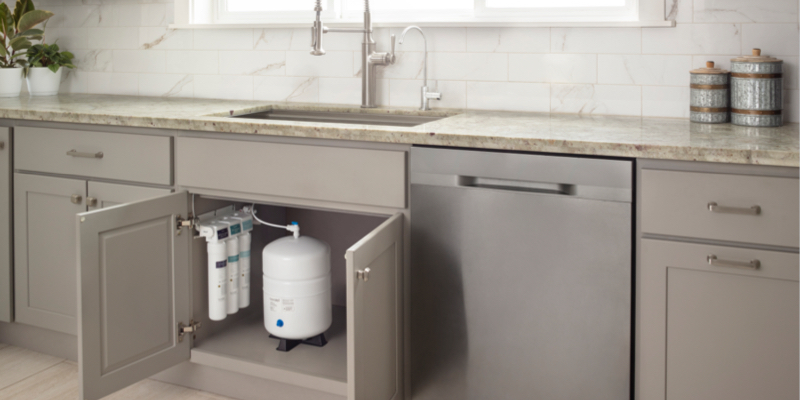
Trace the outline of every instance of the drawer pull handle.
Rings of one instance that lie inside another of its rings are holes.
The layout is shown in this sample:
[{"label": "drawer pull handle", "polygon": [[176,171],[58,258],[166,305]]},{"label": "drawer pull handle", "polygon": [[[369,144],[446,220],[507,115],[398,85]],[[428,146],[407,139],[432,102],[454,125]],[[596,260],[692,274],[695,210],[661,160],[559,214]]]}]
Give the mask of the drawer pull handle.
[{"label": "drawer pull handle", "polygon": [[84,158],[92,158],[101,159],[105,156],[103,152],[91,153],[83,152],[79,152],[73,149],[74,150],[71,150],[66,153],[68,156]]},{"label": "drawer pull handle", "polygon": [[719,213],[735,214],[752,215],[757,215],[761,214],[761,207],[757,205],[748,208],[740,207],[719,206],[715,201],[708,204],[708,210],[712,212]]},{"label": "drawer pull handle", "polygon": [[707,257],[708,264],[714,266],[731,267],[757,270],[760,269],[761,264],[759,260],[755,259],[749,262],[742,262],[718,259],[715,255],[712,254]]}]

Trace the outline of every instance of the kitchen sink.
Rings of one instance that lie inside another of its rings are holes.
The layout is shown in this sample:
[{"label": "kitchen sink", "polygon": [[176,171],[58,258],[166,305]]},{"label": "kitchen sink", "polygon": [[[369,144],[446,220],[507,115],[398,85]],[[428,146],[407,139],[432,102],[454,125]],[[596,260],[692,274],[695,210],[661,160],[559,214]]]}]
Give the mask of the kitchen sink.
[{"label": "kitchen sink", "polygon": [[259,119],[272,120],[326,123],[391,126],[408,127],[412,127],[436,121],[448,117],[446,116],[428,116],[393,114],[364,113],[354,112],[318,111],[286,110],[273,109],[265,111],[231,116],[231,118]]}]

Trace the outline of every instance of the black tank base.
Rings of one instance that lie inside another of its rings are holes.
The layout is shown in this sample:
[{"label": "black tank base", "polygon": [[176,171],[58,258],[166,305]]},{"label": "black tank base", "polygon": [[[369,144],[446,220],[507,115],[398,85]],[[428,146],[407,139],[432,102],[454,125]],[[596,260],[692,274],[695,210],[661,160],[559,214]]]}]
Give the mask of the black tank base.
[{"label": "black tank base", "polygon": [[279,345],[276,350],[284,352],[288,352],[300,344],[313,345],[311,346],[322,347],[326,345],[327,341],[323,333],[313,337],[305,340],[293,339],[283,339],[271,334],[270,333],[269,337],[275,339],[279,339],[280,341]]}]

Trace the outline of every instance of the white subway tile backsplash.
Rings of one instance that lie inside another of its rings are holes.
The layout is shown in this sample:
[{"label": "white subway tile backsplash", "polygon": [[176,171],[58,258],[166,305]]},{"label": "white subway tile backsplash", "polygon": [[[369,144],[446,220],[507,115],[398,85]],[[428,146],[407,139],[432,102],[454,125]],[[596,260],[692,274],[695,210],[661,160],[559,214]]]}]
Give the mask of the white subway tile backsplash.
[{"label": "white subway tile backsplash", "polygon": [[92,93],[118,95],[139,95],[139,83],[138,81],[139,75],[135,73],[116,73],[94,72],[88,72],[88,91]]},{"label": "white subway tile backsplash", "polygon": [[[550,28],[544,27],[424,28],[428,40],[430,89],[442,92],[443,100],[430,102],[433,108],[470,108],[499,110],[688,117],[689,71],[712,59],[721,68],[730,69],[730,59],[758,47],[766,54],[783,59],[787,107],[787,121],[798,121],[798,58],[800,57],[797,0],[665,0],[665,18],[677,22],[676,28]],[[359,104],[361,95],[361,35],[333,33],[324,36],[325,57],[310,56],[310,28],[187,30],[169,30],[167,26],[174,21],[173,0],[37,0],[37,7],[57,13],[48,24],[47,39],[76,54],[77,70],[64,75],[62,91],[136,95]],[[375,28],[374,33],[378,52],[389,51],[389,34],[398,35],[396,64],[377,68],[379,104],[417,108],[424,67],[422,34],[410,30],[401,46],[399,41],[402,28]]]},{"label": "white subway tile backsplash", "polygon": [[794,0],[761,0],[757,1],[749,0],[694,0],[694,22],[740,22],[744,23],[755,22],[767,23],[774,22],[796,22],[798,18],[798,2]]},{"label": "white subway tile backsplash", "polygon": [[429,55],[429,79],[458,80],[495,81],[504,81],[508,80],[509,71],[508,54],[500,53],[433,53]]},{"label": "white subway tile backsplash", "polygon": [[254,76],[254,100],[275,101],[304,102],[314,103],[319,102],[319,78],[313,77],[284,77],[262,76]]},{"label": "white subway tile backsplash", "polygon": [[214,74],[219,73],[219,52],[215,51],[166,51],[166,72],[177,74],[185,73],[192,74]]},{"label": "white subway tile backsplash", "polygon": [[135,49],[138,47],[139,33],[139,28],[131,27],[100,27],[96,28],[88,28],[88,49]]},{"label": "white subway tile backsplash", "polygon": [[254,34],[252,29],[198,29],[193,31],[194,35],[193,40],[193,48],[197,50],[252,50],[254,46],[253,38]]},{"label": "white subway tile backsplash", "polygon": [[692,68],[692,56],[638,55],[598,55],[598,83],[605,84],[679,86],[689,87],[689,72]]},{"label": "white subway tile backsplash", "polygon": [[467,51],[485,53],[489,52],[502,53],[546,53],[550,51],[550,28],[467,28],[466,35],[466,39]]},{"label": "white subway tile backsplash", "polygon": [[646,117],[664,117],[689,118],[690,96],[690,87],[666,87],[642,86],[642,115]]},{"label": "white subway tile backsplash", "polygon": [[597,55],[591,54],[509,54],[509,81],[519,82],[577,83],[597,83]]},{"label": "white subway tile backsplash", "polygon": [[139,74],[139,95],[144,96],[177,97],[194,97],[193,83],[194,79],[193,75],[177,74]]},{"label": "white subway tile backsplash", "polygon": [[552,28],[550,51],[554,53],[625,54],[640,54],[642,45],[642,28]]},{"label": "white subway tile backsplash", "polygon": [[574,84],[552,84],[551,89],[551,100],[550,111],[560,113],[598,114],[640,116],[642,111],[642,99],[640,86]]},{"label": "white subway tile backsplash", "polygon": [[340,51],[328,51],[326,55],[319,57],[310,55],[308,51],[288,51],[286,54],[286,75],[300,77],[353,77],[353,56],[352,52]]},{"label": "white subway tile backsplash", "polygon": [[82,71],[109,72],[113,72],[113,54],[111,50],[76,50],[72,52],[75,57],[73,61],[76,66]]},{"label": "white subway tile backsplash", "polygon": [[220,73],[230,75],[285,75],[286,69],[286,53],[281,51],[221,51],[219,54]]},{"label": "white subway tile backsplash", "polygon": [[788,55],[795,56],[800,55],[800,26],[795,22],[794,24],[747,24],[743,25],[742,49],[742,54],[751,54],[751,48],[761,48],[763,55]]},{"label": "white subway tile backsplash", "polygon": [[114,50],[112,57],[113,71],[123,73],[166,73],[166,52],[161,50]]},{"label": "white subway tile backsplash", "polygon": [[139,29],[139,35],[138,48],[145,50],[153,49],[168,50],[188,50],[192,49],[193,37],[193,30],[175,30],[164,27],[144,27]]},{"label": "white subway tile backsplash", "polygon": [[642,54],[735,54],[741,51],[741,24],[678,24],[675,28],[651,29],[642,29]]},{"label": "white subway tile backsplash", "polygon": [[467,108],[473,109],[494,110],[540,112],[548,112],[550,108],[550,85],[539,83],[484,82],[467,82]]},{"label": "white subway tile backsplash", "polygon": [[[361,83],[361,78],[319,78],[319,102],[333,104],[360,105],[362,100]],[[378,93],[381,92],[380,88],[376,88]]]},{"label": "white subway tile backsplash", "polygon": [[199,98],[209,98],[235,100],[252,100],[254,91],[254,78],[250,76],[224,75],[194,75],[194,97]]}]

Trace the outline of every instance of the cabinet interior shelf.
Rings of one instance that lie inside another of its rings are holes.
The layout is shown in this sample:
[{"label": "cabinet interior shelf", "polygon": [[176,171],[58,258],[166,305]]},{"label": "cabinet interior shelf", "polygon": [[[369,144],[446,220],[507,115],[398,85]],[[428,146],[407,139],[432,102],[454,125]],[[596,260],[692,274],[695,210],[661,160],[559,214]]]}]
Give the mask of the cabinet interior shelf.
[{"label": "cabinet interior shelf", "polygon": [[258,315],[238,321],[221,331],[196,343],[191,352],[191,361],[198,364],[262,378],[309,388],[343,396],[347,396],[347,353],[346,308],[341,306],[333,306],[333,323],[325,334],[328,342],[323,348],[301,344],[288,352],[277,351],[279,340],[270,338],[263,324],[263,315]]}]

